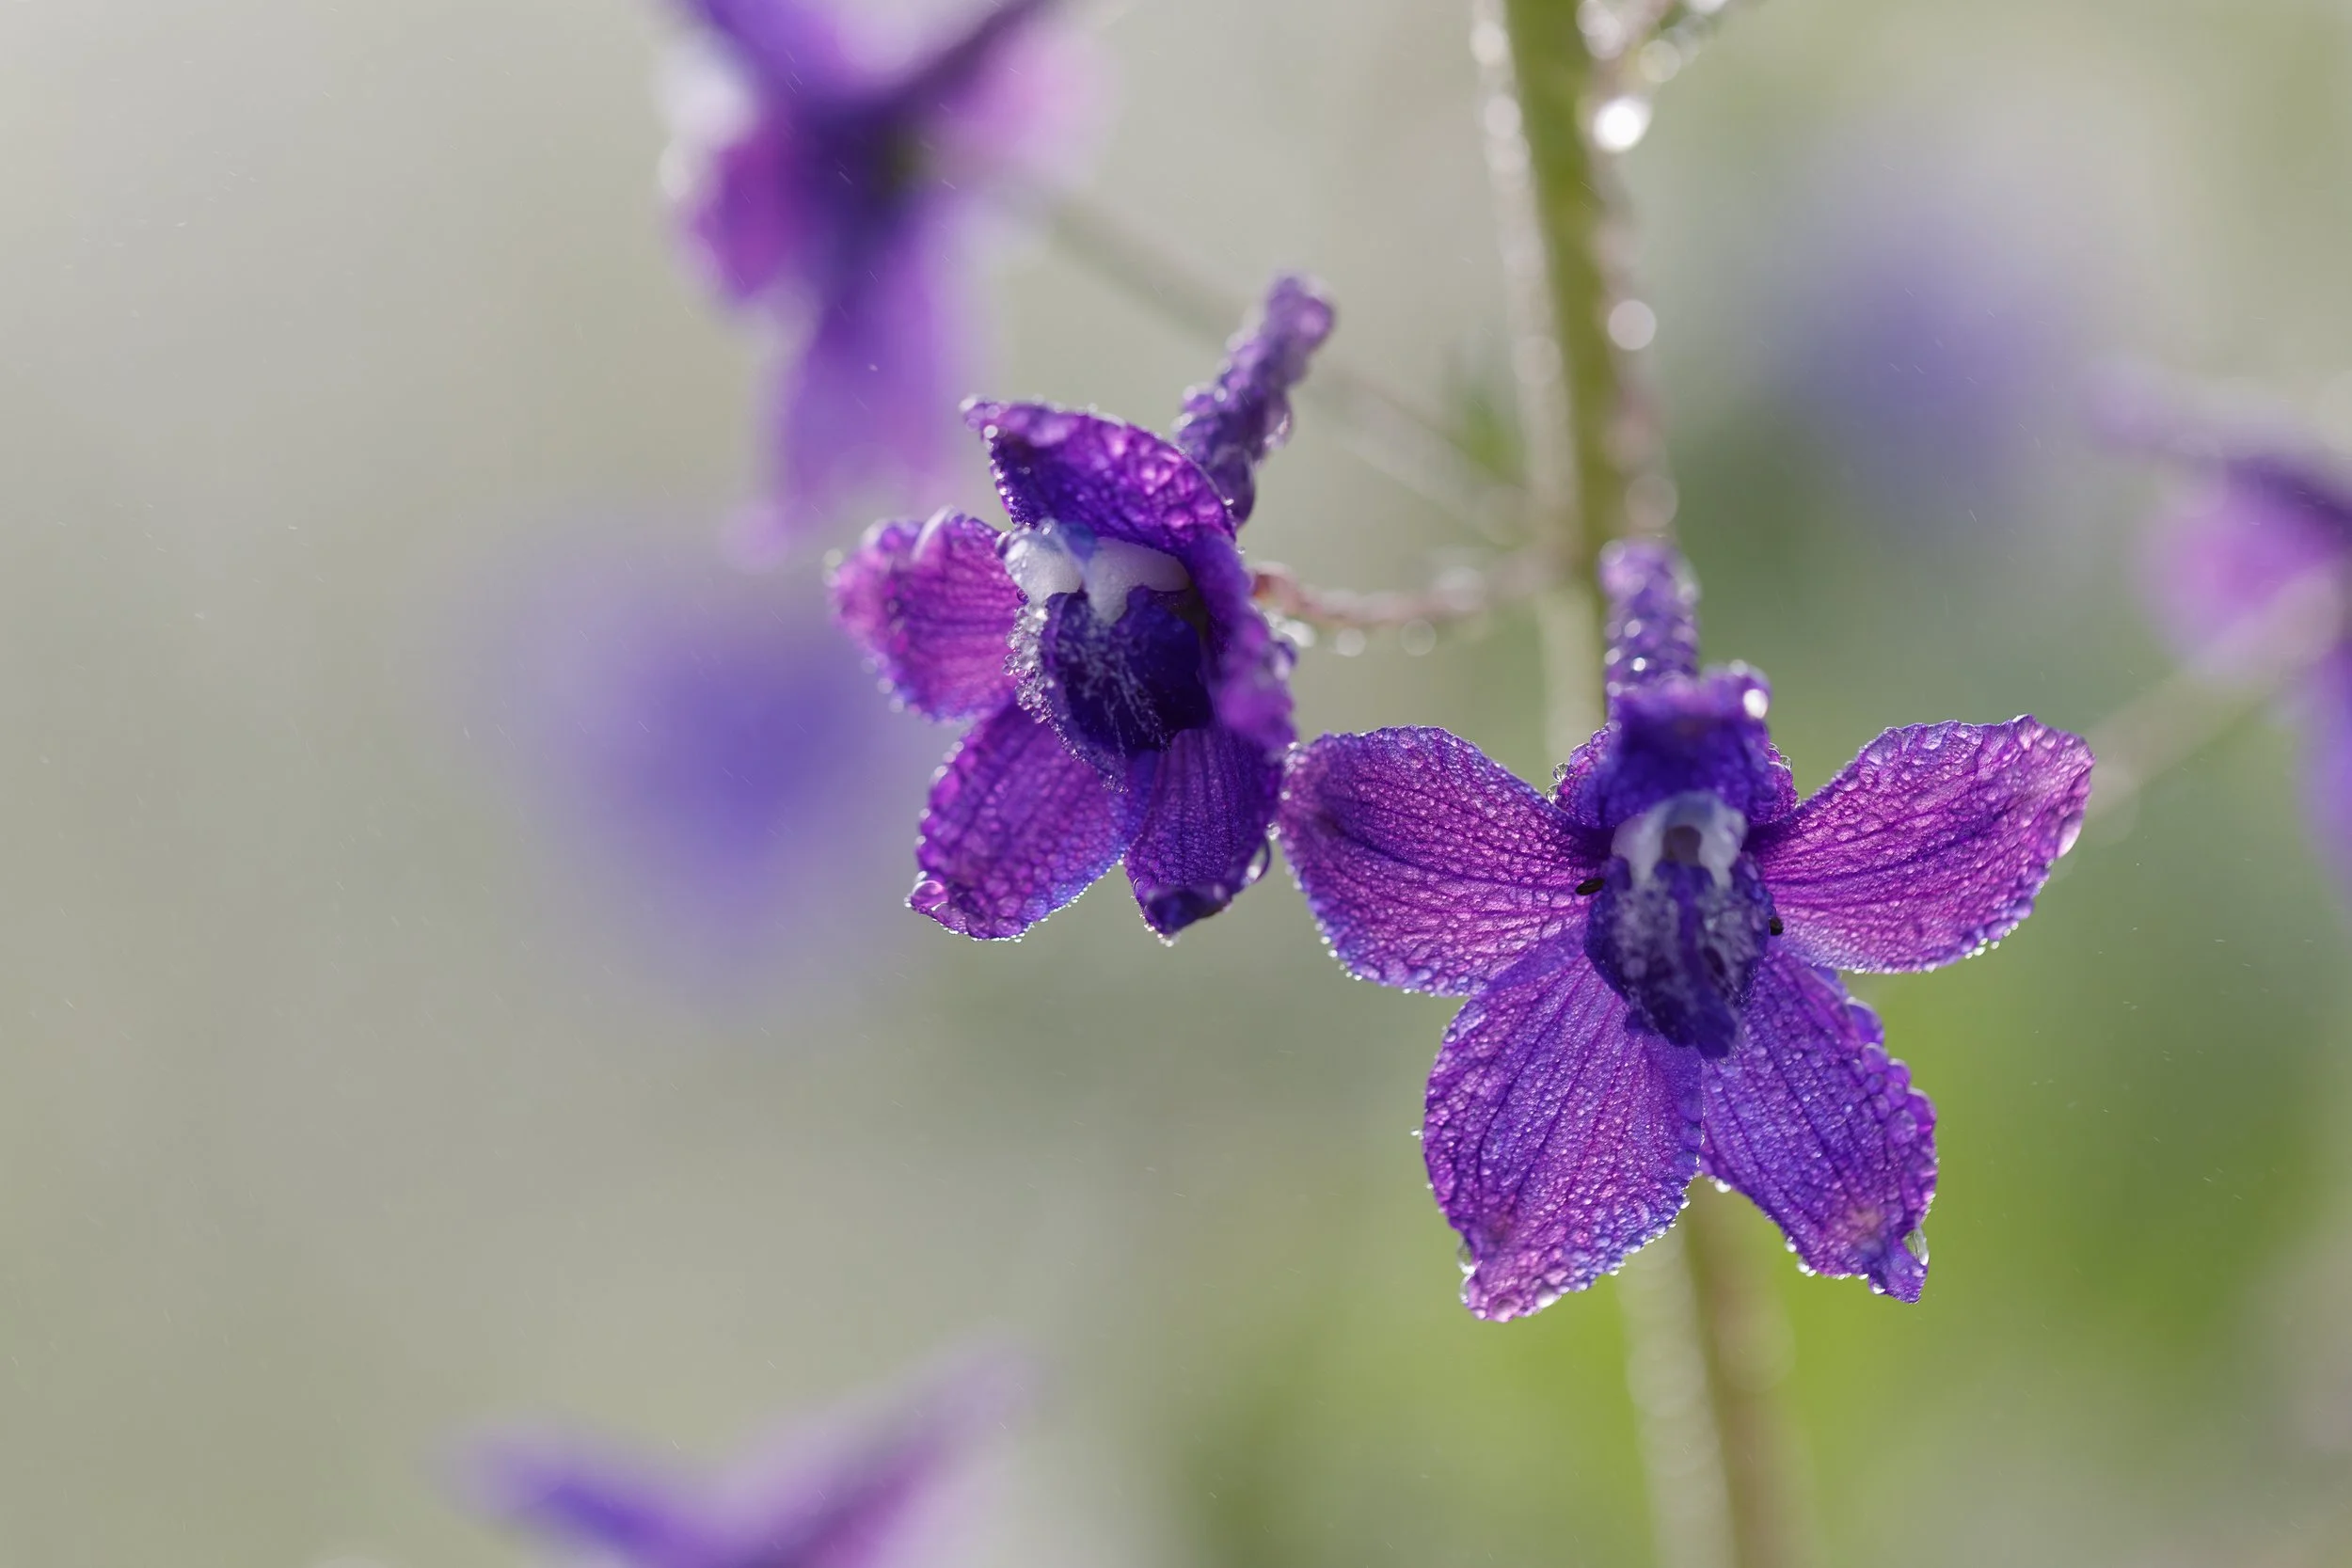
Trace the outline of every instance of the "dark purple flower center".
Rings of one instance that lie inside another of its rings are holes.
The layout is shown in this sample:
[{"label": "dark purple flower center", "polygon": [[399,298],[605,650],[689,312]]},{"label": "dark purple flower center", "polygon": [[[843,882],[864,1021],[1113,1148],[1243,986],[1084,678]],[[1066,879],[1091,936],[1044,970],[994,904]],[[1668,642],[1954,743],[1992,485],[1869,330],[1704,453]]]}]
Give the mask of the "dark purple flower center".
[{"label": "dark purple flower center", "polygon": [[1006,546],[1007,566],[1030,602],[1015,633],[1012,663],[1024,705],[1050,723],[1073,752],[1113,779],[1124,780],[1129,762],[1165,749],[1180,732],[1210,722],[1215,713],[1207,681],[1205,610],[1182,564],[1169,556],[1121,542],[1098,540],[1085,529],[1051,522],[1017,532]]},{"label": "dark purple flower center", "polygon": [[1747,819],[1709,791],[1692,791],[1668,798],[1619,827],[1588,916],[1586,952],[1606,981],[1628,1002],[1637,1024],[1712,1058],[1726,1054],[1740,1037],[1740,1017],[1773,920],[1772,900],[1743,847]]},{"label": "dark purple flower center", "polygon": [[931,161],[920,124],[898,114],[866,110],[827,128],[825,170],[847,192],[853,192],[875,210],[895,210],[904,205],[930,172]]}]

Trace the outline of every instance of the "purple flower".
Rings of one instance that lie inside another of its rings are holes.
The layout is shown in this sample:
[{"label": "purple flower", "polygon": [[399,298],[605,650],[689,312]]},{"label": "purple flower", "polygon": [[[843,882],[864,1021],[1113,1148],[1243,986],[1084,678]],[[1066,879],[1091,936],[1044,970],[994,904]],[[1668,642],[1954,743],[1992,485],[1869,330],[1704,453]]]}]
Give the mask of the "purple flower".
[{"label": "purple flower", "polygon": [[714,289],[732,305],[758,305],[805,333],[799,358],[780,364],[769,416],[770,500],[751,521],[745,545],[764,554],[829,519],[864,486],[882,485],[914,496],[944,475],[951,427],[946,416],[967,383],[966,236],[974,196],[1015,166],[1034,163],[1040,134],[1064,133],[1085,92],[1038,55],[1032,24],[1050,0],[999,0],[962,30],[919,57],[882,70],[864,63],[833,17],[806,0],[683,0],[708,35],[681,58],[670,94],[675,138],[663,168],[686,234]]},{"label": "purple flower", "polygon": [[984,435],[1012,530],[1006,534],[960,513],[877,526],[834,577],[835,611],[899,702],[938,720],[977,721],[944,765],[923,818],[912,907],[966,936],[1010,939],[1069,902],[1122,858],[1147,924],[1165,939],[1223,908],[1264,869],[1283,754],[1293,738],[1287,676],[1293,655],[1251,604],[1252,580],[1234,540],[1253,503],[1252,469],[1288,432],[1287,392],[1334,323],[1330,307],[1309,282],[1279,278],[1254,328],[1235,341],[1219,380],[1188,395],[1174,442],[1114,420],[1035,404],[972,404],[966,419]]},{"label": "purple flower", "polygon": [[908,1559],[907,1544],[961,1457],[1001,1425],[1013,1402],[1010,1382],[999,1368],[986,1367],[946,1380],[878,1414],[834,1418],[816,1429],[787,1433],[716,1478],[696,1481],[567,1438],[512,1437],[487,1445],[474,1458],[469,1489],[486,1510],[598,1560],[638,1568],[874,1568]]},{"label": "purple flower", "polygon": [[2222,673],[2234,662],[2300,664],[2291,705],[2304,736],[2306,805],[2340,880],[2352,886],[2352,626],[2345,618],[2347,567],[2352,567],[2352,471],[2315,446],[2273,434],[2237,433],[2127,417],[2122,437],[2166,450],[2198,468],[2201,483],[2153,531],[2148,594],[2157,615],[2184,652],[2203,657]]},{"label": "purple flower", "polygon": [[1670,1226],[1697,1173],[1744,1192],[1778,1224],[1806,1266],[1915,1301],[1927,1270],[1919,1227],[1934,1189],[1933,1109],[1884,1051],[1878,1020],[1848,996],[1835,972],[1930,970],[1981,951],[2015,927],[2080,825],[2092,759],[2082,740],[2026,718],[1989,727],[1951,723],[1889,730],[1804,804],[1767,734],[1768,685],[1745,666],[1698,670],[1694,586],[1672,546],[1646,541],[1612,546],[1600,570],[1610,603],[1609,724],[1565,764],[1549,800],[1444,730],[1405,729],[1320,738],[1294,755],[1285,780],[1279,834],[1328,943],[1354,974],[1390,986],[1470,998],[1447,1033],[1428,1085],[1423,1150],[1436,1196],[1469,1249],[1466,1304],[1483,1318],[1515,1318],[1591,1283]]},{"label": "purple flower", "polygon": [[778,958],[837,927],[840,898],[902,852],[893,805],[872,780],[915,761],[917,735],[874,706],[869,679],[827,626],[819,606],[697,558],[690,562],[644,546],[571,546],[560,556],[534,555],[522,592],[499,595],[496,709],[474,716],[513,741],[532,819],[552,827],[617,908],[639,919],[629,942],[688,967],[697,990],[773,973]]}]

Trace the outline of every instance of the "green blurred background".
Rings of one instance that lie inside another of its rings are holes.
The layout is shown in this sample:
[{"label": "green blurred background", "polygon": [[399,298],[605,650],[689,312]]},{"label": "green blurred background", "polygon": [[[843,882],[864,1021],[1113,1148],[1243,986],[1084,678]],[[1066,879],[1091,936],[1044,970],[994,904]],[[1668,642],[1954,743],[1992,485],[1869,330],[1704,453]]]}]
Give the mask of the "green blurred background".
[{"label": "green blurred background", "polygon": [[[653,196],[655,4],[136,2],[0,8],[0,702],[7,882],[0,947],[0,1563],[457,1568],[526,1554],[446,1501],[448,1444],[482,1419],[544,1414],[700,1460],[769,1420],[993,1329],[1045,1355],[1052,1392],[1023,1439],[991,1461],[958,1561],[1031,1567],[1640,1563],[1650,1549],[1613,1284],[1508,1327],[1471,1322],[1410,1134],[1446,1006],[1345,980],[1280,874],[1169,953],[1147,938],[1117,878],[1017,946],[970,947],[900,913],[900,848],[860,889],[883,917],[822,962],[791,954],[723,995],[681,983],[580,889],[473,716],[485,588],[595,515],[691,558],[747,471],[753,353],[675,266]],[[2116,353],[2262,386],[2352,438],[2352,9],[2337,0],[1769,0],[1662,90],[1651,135],[1630,157],[1689,547],[1707,585],[1708,649],[1772,673],[1779,739],[1810,788],[1884,724],[2020,712],[2084,728],[2169,669],[2132,594],[2139,530],[2163,483],[2084,443],[2080,372]],[[1751,1238],[1788,1313],[1791,1389],[1824,1562],[2313,1565],[2352,1561],[2352,1047],[2341,907],[2302,832],[2287,732],[2257,718],[2087,835],[2019,936],[1956,973],[1865,984],[1942,1118],[1932,1280],[1914,1309],[1797,1274],[1760,1220]],[[1500,383],[1502,308],[1463,7],[1449,0],[1138,0],[1085,13],[1120,71],[1093,199],[1239,290],[1289,264],[1325,277],[1343,307],[1334,355],[1443,410]],[[994,268],[995,389],[1164,420],[1215,353],[1034,239]],[[1505,618],[1411,657],[1391,640],[1301,669],[1308,729],[1443,721],[1532,776],[1546,772],[1528,629]],[[1266,478],[1253,547],[1327,582],[1404,585],[1478,542],[1359,462],[1311,405]],[[1931,324],[1906,348],[1856,332],[1910,303]],[[872,784],[915,809],[922,768]]]}]

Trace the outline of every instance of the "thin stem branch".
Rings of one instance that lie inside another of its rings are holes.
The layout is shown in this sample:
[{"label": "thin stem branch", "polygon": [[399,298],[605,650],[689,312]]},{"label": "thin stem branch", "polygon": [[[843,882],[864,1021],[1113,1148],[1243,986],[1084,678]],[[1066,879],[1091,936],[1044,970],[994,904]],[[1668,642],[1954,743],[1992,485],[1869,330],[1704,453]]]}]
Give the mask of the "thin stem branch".
[{"label": "thin stem branch", "polygon": [[2343,634],[2346,609],[2344,585],[2335,567],[2310,572],[2282,589],[2265,612],[2246,619],[2093,728],[2088,737],[2097,763],[2086,820],[2098,821],[2129,806],[2148,783],[2202,750],[2276,695],[2290,680],[2311,668]]},{"label": "thin stem branch", "polygon": [[[1342,441],[1354,454],[1454,521],[1500,543],[1519,534],[1526,502],[1516,487],[1493,478],[1466,455],[1454,435],[1434,415],[1326,351],[1297,395],[1334,416]],[[1229,287],[1100,206],[1079,198],[1032,198],[1026,204],[1042,212],[1044,229],[1061,252],[1187,331],[1222,344],[1255,306],[1255,296]]]},{"label": "thin stem branch", "polygon": [[1371,631],[1401,628],[1417,624],[1437,627],[1482,617],[1503,606],[1526,600],[1550,586],[1549,558],[1545,553],[1522,552],[1483,570],[1466,568],[1441,573],[1428,587],[1415,591],[1359,591],[1315,587],[1300,581],[1288,568],[1270,562],[1256,568],[1252,594],[1258,604],[1277,614],[1320,629]]}]

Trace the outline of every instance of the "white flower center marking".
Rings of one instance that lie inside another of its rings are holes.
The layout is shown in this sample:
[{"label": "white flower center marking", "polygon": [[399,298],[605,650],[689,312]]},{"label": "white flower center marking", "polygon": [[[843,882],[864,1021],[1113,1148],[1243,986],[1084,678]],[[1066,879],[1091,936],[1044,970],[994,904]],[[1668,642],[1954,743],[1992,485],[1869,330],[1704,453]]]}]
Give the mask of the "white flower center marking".
[{"label": "white flower center marking", "polygon": [[1749,824],[1745,817],[1709,791],[1692,791],[1668,798],[1620,826],[1613,838],[1612,852],[1627,861],[1635,889],[1650,886],[1661,860],[1704,867],[1718,889],[1729,887],[1731,868],[1742,847]]},{"label": "white flower center marking", "polygon": [[1191,578],[1181,562],[1172,556],[1124,541],[1099,539],[1051,519],[1014,534],[1003,556],[1007,569],[1031,606],[1040,606],[1054,595],[1085,591],[1094,617],[1105,625],[1116,624],[1125,613],[1130,594],[1138,586],[1172,594],[1191,586]]}]

